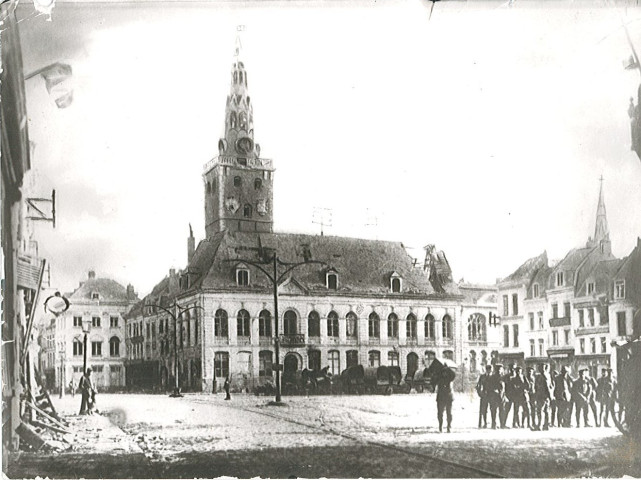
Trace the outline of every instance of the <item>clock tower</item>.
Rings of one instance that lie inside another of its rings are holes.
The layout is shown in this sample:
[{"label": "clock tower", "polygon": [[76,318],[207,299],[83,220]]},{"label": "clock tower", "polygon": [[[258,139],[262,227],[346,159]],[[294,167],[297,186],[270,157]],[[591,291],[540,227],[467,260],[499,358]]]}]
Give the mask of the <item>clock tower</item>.
[{"label": "clock tower", "polygon": [[273,177],[274,171],[271,160],[260,158],[260,146],[254,142],[253,115],[253,106],[248,91],[248,76],[243,63],[240,58],[240,42],[237,38],[235,61],[232,66],[230,92],[226,101],[224,136],[218,143],[218,154],[205,165],[203,177],[205,192],[205,225],[207,238],[223,230],[250,232],[273,232]]}]

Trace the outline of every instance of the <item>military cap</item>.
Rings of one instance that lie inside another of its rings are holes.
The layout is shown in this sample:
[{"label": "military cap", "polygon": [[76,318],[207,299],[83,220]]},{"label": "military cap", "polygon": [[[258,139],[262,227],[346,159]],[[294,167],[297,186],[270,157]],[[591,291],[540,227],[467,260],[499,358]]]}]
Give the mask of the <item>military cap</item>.
[{"label": "military cap", "polygon": [[488,363],[485,367],[486,370],[490,370],[492,367],[493,366],[489,364]]},{"label": "military cap", "polygon": [[584,369],[580,369],[579,372],[580,373],[588,372],[588,368],[582,368]]},{"label": "military cap", "polygon": [[522,367],[518,365],[516,367],[515,365],[515,370],[522,370]]},{"label": "military cap", "polygon": [[562,372],[567,372],[568,370],[568,369],[565,365],[561,367],[561,372],[564,373]]}]

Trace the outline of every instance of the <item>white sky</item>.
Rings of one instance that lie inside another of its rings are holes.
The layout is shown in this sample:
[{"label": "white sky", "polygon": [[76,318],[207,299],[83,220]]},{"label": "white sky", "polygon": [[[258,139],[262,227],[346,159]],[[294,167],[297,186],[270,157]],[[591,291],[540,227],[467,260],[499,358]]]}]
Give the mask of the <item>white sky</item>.
[{"label": "white sky", "polygon": [[[41,78],[27,83],[30,137],[37,145],[33,161],[41,194],[57,189],[58,228],[42,224],[36,229],[41,253],[52,262],[53,281],[65,291],[74,288],[90,268],[146,294],[172,267],[184,268],[189,222],[199,242],[204,236],[202,166],[216,154],[223,123],[237,24],[244,24],[243,53],[254,110],[255,139],[277,168],[274,198],[275,230],[319,233],[319,227],[311,223],[313,207],[333,208],[333,224],[324,233],[401,241],[422,259],[421,247],[431,242],[446,252],[456,279],[491,283],[515,270],[524,260],[545,250],[554,259],[583,244],[593,232],[600,175],[604,175],[605,200],[615,256],[629,255],[641,233],[641,163],[630,149],[628,102],[639,86],[639,72],[622,68],[630,52],[620,20],[626,21],[634,44],[641,51],[641,10],[620,0],[615,8],[602,1],[515,1],[511,8],[504,1],[438,2],[428,22],[430,3],[416,1],[191,3],[57,3],[51,23],[32,15],[33,6],[25,3],[18,8],[26,72],[56,61],[66,61],[74,67],[74,104],[61,111],[49,100]],[[379,219],[377,227],[366,227],[368,211]]]}]

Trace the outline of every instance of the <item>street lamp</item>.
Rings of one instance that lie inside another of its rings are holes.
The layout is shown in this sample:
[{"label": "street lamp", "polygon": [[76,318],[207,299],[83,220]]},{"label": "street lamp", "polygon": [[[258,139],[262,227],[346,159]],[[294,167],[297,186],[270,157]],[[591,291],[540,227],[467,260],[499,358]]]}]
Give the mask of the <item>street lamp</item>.
[{"label": "street lamp", "polygon": [[[327,266],[326,262],[311,260],[311,255],[306,251],[304,261],[295,263],[283,262],[277,257],[275,249],[247,247],[237,247],[236,251],[248,250],[257,252],[262,261],[258,262],[251,260],[239,258],[224,260],[228,262],[242,262],[253,266],[263,272],[272,284],[273,289],[275,329],[274,346],[275,353],[276,387],[276,393],[275,402],[270,402],[271,405],[283,405],[281,397],[281,390],[280,371],[283,367],[279,363],[279,351],[278,298],[278,285],[285,279],[286,275],[299,266],[311,264],[318,264]],[[273,269],[272,273],[268,272],[263,266],[271,265]],[[287,268],[279,275],[278,266],[283,266]]]},{"label": "street lamp", "polygon": [[[170,315],[174,322],[174,372],[175,384],[173,393],[169,396],[174,398],[183,396],[180,391],[179,380],[177,347],[178,327],[178,323],[176,314],[170,310],[159,305],[144,305],[147,307],[158,308]],[[200,309],[204,310],[204,308],[198,305],[183,307],[175,303],[172,307],[180,311],[179,315],[191,309]]]},{"label": "street lamp", "polygon": [[85,375],[87,370],[87,351],[88,335],[91,329],[92,324],[92,320],[88,318],[83,318],[82,323],[82,330],[84,334],[83,345],[83,370],[82,374]]}]

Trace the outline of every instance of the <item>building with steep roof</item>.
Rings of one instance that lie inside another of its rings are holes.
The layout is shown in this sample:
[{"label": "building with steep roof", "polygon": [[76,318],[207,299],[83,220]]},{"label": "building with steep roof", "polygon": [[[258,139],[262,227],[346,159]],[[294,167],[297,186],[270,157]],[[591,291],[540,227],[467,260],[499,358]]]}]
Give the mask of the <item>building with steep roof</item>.
[{"label": "building with steep roof", "polygon": [[41,366],[49,388],[58,390],[61,385],[68,386],[72,378],[77,386],[82,375],[84,358],[84,330],[88,329],[86,346],[87,350],[87,368],[91,368],[94,383],[99,390],[116,390],[125,387],[124,359],[125,353],[124,316],[139,300],[131,285],[124,287],[115,281],[107,278],[96,277],[95,271],[89,271],[87,279],[81,282],[76,290],[66,296],[70,303],[68,310],[57,316],[49,314],[43,319],[44,325],[40,327]]},{"label": "building with steep roof", "polygon": [[[190,229],[187,266],[179,272],[172,271],[127,316],[127,382],[131,387],[204,389],[220,388],[228,375],[235,389],[250,389],[273,380],[275,368],[282,370],[285,383],[304,368],[317,369],[327,366],[334,375],[352,365],[399,365],[408,376],[423,366],[427,357],[434,354],[462,365],[469,355],[467,325],[460,315],[476,314],[473,344],[476,351],[487,350],[486,317],[495,304],[489,301],[475,311],[476,300],[467,300],[452,278],[452,271],[444,253],[428,245],[423,265],[410,257],[402,243],[333,236],[273,232],[273,161],[260,157],[260,146],[254,142],[253,107],[248,91],[246,66],[237,57],[232,67],[230,92],[226,102],[224,134],[218,144],[218,155],[204,165],[204,176],[206,238],[196,246]],[[274,290],[278,292],[278,317],[274,305]],[[280,345],[280,358],[275,358],[275,341]],[[274,274],[273,256],[280,261]]]},{"label": "building with steep roof", "polygon": [[633,319],[639,308],[639,297],[629,293],[625,287],[632,284],[637,291],[641,282],[631,272],[641,270],[641,260],[638,245],[631,255],[623,259],[617,259],[612,254],[603,193],[603,186],[601,182],[597,210],[594,236],[589,238],[586,247],[571,249],[560,262],[551,266],[545,253],[527,261],[513,273],[498,283],[499,299],[503,337],[499,357],[502,361],[531,365],[542,362],[550,362],[557,371],[562,365],[576,370],[589,367],[592,375],[596,375],[600,368],[616,367],[612,342],[622,342],[632,337]]}]

